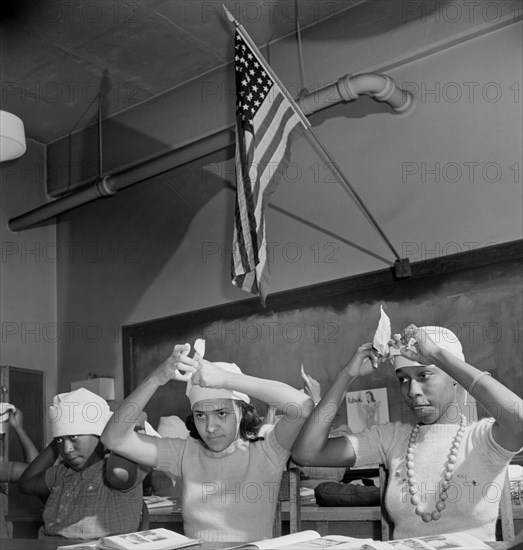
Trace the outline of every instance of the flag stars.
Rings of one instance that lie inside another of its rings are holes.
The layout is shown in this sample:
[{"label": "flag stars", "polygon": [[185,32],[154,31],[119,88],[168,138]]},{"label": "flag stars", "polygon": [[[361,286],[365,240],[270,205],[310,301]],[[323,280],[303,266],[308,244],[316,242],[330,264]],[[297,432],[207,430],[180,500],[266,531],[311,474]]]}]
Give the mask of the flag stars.
[{"label": "flag stars", "polygon": [[271,89],[274,83],[270,77],[263,69],[261,64],[239,36],[235,48],[238,53],[235,56],[235,65],[237,77],[237,97],[236,108],[242,124],[247,125],[252,124],[255,116]]}]

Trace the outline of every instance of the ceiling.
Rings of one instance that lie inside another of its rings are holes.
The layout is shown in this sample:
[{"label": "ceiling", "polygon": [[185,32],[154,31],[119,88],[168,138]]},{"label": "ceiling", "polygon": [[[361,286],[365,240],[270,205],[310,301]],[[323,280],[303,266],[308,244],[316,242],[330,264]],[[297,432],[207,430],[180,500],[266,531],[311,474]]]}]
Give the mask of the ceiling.
[{"label": "ceiling", "polygon": [[233,49],[232,25],[226,18],[221,7],[223,3],[246,28],[255,42],[260,46],[296,32],[295,12],[298,5],[300,30],[366,0],[338,0],[334,2],[323,2],[316,0],[219,0],[2,0],[0,10],[1,109],[14,113],[24,121],[27,136],[43,144],[47,144],[92,124],[98,116],[100,88],[104,99],[99,105],[104,119],[151,99],[231,61]]}]

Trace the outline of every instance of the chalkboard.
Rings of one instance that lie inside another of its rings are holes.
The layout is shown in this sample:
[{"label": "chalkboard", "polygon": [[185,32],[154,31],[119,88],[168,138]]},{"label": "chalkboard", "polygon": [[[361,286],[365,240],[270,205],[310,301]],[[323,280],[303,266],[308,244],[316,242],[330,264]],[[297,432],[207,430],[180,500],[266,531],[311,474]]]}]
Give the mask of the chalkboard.
[{"label": "chalkboard", "polygon": [[[473,251],[412,263],[412,277],[395,280],[393,271],[388,269],[275,294],[268,297],[265,310],[256,298],[130,325],[123,326],[124,382],[127,395],[170,353],[174,343],[192,343],[198,337],[206,338],[206,358],[212,361],[236,362],[246,374],[279,380],[301,389],[300,365],[326,389],[358,345],[371,340],[379,318],[379,309],[382,304],[391,319],[393,332],[398,332],[409,323],[444,326],[454,331],[462,342],[467,361],[483,370],[489,370],[494,377],[520,395],[522,386],[523,240]],[[161,416],[177,415],[184,419],[190,413],[184,384],[172,381],[157,391],[145,409],[154,427]],[[384,366],[371,375],[355,382],[351,390],[387,387],[390,416],[391,421],[405,419],[405,408],[392,369]],[[345,411],[341,408],[334,425],[345,423]]]}]

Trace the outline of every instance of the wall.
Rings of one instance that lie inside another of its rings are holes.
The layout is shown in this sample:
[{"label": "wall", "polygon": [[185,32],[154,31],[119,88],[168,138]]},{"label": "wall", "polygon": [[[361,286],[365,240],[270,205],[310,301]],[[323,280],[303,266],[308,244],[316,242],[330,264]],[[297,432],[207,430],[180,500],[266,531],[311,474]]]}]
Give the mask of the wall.
[{"label": "wall", "polygon": [[[522,146],[521,125],[521,26],[520,22],[387,72],[399,83],[414,90],[420,104],[411,116],[395,116],[387,106],[367,98],[321,111],[310,119],[315,130],[350,179],[401,255],[414,261],[522,238],[520,155]],[[58,347],[59,391],[67,390],[71,380],[83,379],[89,372],[116,376],[117,398],[122,398],[121,325],[249,297],[230,285],[229,255],[233,214],[233,193],[227,186],[233,175],[230,150],[221,152],[120,192],[117,196],[84,206],[61,217],[57,226],[57,245],[74,251],[58,263],[58,318],[61,325],[72,327],[71,338],[61,340]],[[391,264],[395,259],[346,192],[331,177],[328,169],[303,136],[293,147],[293,167],[276,194],[267,215],[268,238],[273,250],[271,293],[379,269]],[[343,76],[347,72],[337,59],[336,75]]]},{"label": "wall", "polygon": [[[294,34],[273,41],[271,31],[264,31],[268,24],[276,24],[273,4],[261,2],[259,12],[253,17],[252,3],[241,10],[241,3],[236,3],[237,16],[294,98],[303,88],[312,91],[334,82],[347,73],[387,71],[487,32],[513,24],[521,18],[521,3],[516,0],[498,0],[494,3],[472,3],[468,0],[444,0],[432,3],[419,0],[405,2],[382,0],[351,2],[324,2],[320,0],[299,4],[309,13],[311,25],[303,25],[301,34],[303,71],[300,70],[298,42]],[[208,155],[217,141],[229,143],[230,129],[234,130],[234,72],[231,63],[226,63],[150,100],[137,102],[137,98],[121,97],[126,108],[116,115],[104,119],[104,171],[111,173],[146,156],[182,148],[192,150],[194,143]],[[98,177],[98,133],[95,121],[91,127],[64,137],[50,144],[47,151],[49,162],[48,191],[53,197]],[[202,15],[201,21],[193,21],[199,32],[213,21],[215,34],[232,47],[232,29],[217,12]],[[287,10],[280,23],[288,23],[293,9]],[[211,135],[213,139],[210,145],[204,138]]]},{"label": "wall", "polygon": [[[43,371],[46,388],[45,402],[49,403],[57,388],[57,345],[61,338],[62,329],[57,321],[56,306],[56,274],[57,256],[60,252],[56,245],[56,227],[53,221],[20,233],[14,233],[8,229],[7,220],[25,208],[35,208],[47,200],[44,190],[45,172],[45,147],[28,139],[28,150],[22,158],[4,163],[0,166],[0,229],[2,252],[0,267],[0,307],[1,327],[0,364]],[[28,421],[31,415],[25,414]]]}]

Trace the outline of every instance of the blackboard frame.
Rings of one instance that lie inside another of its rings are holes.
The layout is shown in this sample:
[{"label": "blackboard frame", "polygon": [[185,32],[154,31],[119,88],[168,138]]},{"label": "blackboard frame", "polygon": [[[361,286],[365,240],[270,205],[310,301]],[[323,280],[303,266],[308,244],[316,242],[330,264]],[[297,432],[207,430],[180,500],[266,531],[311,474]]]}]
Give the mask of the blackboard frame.
[{"label": "blackboard frame", "polygon": [[[237,320],[262,318],[269,313],[275,315],[296,310],[300,312],[326,304],[335,310],[338,299],[347,302],[349,295],[364,299],[379,293],[385,295],[399,291],[404,297],[412,288],[414,293],[440,279],[449,279],[463,273],[477,273],[481,281],[495,281],[505,269],[510,269],[512,274],[523,273],[523,239],[466,252],[416,262],[412,264],[412,276],[406,279],[395,280],[393,268],[386,269],[273,294],[268,296],[266,310],[262,307],[258,299],[253,298],[123,326],[122,331],[124,373],[124,391],[127,396],[155,366],[169,354],[171,344],[185,342],[184,335],[206,336],[205,329],[217,322],[230,323]],[[161,415],[176,414],[183,417],[188,413],[188,406],[180,404],[172,408],[173,394],[171,384],[178,384],[171,381],[166,387],[160,388],[158,398],[151,401],[146,409],[153,426]],[[391,420],[397,419],[402,413],[400,403],[393,398]],[[181,403],[183,399],[182,389],[178,388],[175,401]],[[517,342],[520,347],[519,341],[521,328],[518,324]],[[295,379],[289,380],[282,376],[283,381],[294,383]],[[521,370],[521,366],[514,365],[510,368]],[[219,359],[234,361],[234,357]],[[218,358],[209,357],[212,361]]]}]

